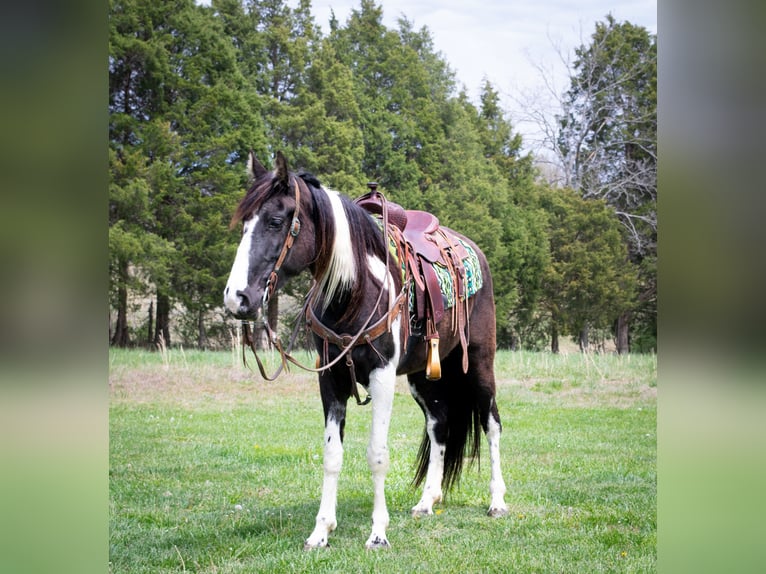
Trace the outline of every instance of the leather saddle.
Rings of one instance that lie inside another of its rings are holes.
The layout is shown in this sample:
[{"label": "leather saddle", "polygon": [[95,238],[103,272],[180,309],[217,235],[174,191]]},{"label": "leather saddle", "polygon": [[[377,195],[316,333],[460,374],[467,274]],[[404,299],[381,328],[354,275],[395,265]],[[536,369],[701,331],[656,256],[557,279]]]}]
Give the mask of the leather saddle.
[{"label": "leather saddle", "polygon": [[440,227],[439,221],[437,217],[427,212],[415,210],[406,210],[406,224],[403,230],[404,237],[410,244],[417,255],[432,263],[442,260],[442,252],[433,235]]},{"label": "leather saddle", "polygon": [[[354,201],[371,214],[382,216],[385,202],[390,232],[396,244],[397,251],[406,264],[406,274],[414,280],[414,309],[410,309],[410,319],[416,323],[422,321],[425,325],[424,339],[429,343],[427,377],[432,380],[440,378],[437,325],[445,315],[445,305],[440,282],[434,264],[448,270],[455,298],[453,309],[453,326],[456,330],[464,328],[465,321],[464,310],[460,302],[465,296],[465,271],[462,261],[468,255],[465,249],[454,237],[451,231],[441,226],[436,216],[424,211],[403,209],[400,205],[383,199],[377,191],[375,184],[367,184],[371,191]],[[465,336],[461,331],[461,343]]]}]

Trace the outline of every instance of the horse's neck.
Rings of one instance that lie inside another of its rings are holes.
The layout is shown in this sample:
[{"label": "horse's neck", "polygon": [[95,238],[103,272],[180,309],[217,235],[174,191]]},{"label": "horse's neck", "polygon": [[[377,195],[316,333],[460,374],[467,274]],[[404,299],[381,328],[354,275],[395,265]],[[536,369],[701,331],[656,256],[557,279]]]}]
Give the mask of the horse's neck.
[{"label": "horse's neck", "polygon": [[[353,280],[342,288],[334,290],[328,288],[334,281],[318,279],[317,284],[318,292],[314,309],[322,315],[322,321],[345,329],[351,329],[363,323],[372,312],[376,318],[381,311],[373,312],[373,306],[377,301],[387,308],[389,297],[386,293],[379,297],[381,286],[380,280],[381,270],[370,263],[370,257],[380,259],[380,254],[367,252],[367,245],[371,236],[380,238],[383,257],[381,268],[385,265],[386,251],[382,230],[367,211],[351,201],[347,206],[348,214],[344,210],[342,226],[349,230],[348,237],[351,250],[347,252],[342,251],[334,253],[332,259],[338,263],[353,260],[354,264]],[[389,268],[383,281],[387,283],[387,275],[396,267],[389,260]],[[338,210],[339,199],[334,208],[336,227],[339,215]],[[395,287],[399,289],[399,283],[395,278]],[[340,236],[346,236],[345,229]],[[345,273],[350,269],[344,268]],[[333,249],[339,247],[334,244]]]}]

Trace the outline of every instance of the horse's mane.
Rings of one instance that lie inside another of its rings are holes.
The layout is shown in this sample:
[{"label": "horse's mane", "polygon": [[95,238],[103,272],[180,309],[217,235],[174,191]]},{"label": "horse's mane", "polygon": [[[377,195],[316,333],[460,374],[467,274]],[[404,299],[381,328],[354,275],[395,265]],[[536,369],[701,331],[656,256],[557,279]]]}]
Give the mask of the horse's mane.
[{"label": "horse's mane", "polygon": [[[321,307],[326,308],[332,300],[339,300],[344,309],[337,322],[344,325],[353,323],[359,316],[367,293],[375,293],[381,286],[375,286],[373,278],[369,271],[368,256],[375,256],[385,261],[385,253],[381,230],[366,211],[354,203],[345,195],[337,193],[350,233],[352,260],[345,262],[354,269],[351,282],[337,282],[328,277],[324,283],[328,286],[336,285],[324,291],[324,300]],[[344,274],[348,269],[331,269],[329,265],[335,242],[335,226],[343,224],[337,220],[328,195],[335,191],[324,189],[317,185],[312,190],[313,201],[316,211],[313,215],[316,229],[325,228],[322,232],[318,232],[317,244],[319,256],[316,267],[316,277],[323,278],[327,272]],[[320,246],[319,237],[326,237],[325,246]],[[308,183],[319,182],[303,179]]]}]

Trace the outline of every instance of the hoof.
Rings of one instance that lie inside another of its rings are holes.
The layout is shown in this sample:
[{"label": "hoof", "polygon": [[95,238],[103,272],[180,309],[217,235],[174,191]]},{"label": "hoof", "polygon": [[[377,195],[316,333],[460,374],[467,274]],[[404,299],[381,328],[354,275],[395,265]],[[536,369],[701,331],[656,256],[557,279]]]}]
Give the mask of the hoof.
[{"label": "hoof", "polygon": [[330,546],[329,542],[325,540],[321,541],[316,544],[309,542],[309,540],[304,541],[303,550],[306,551],[310,551],[325,548],[329,548]]},{"label": "hoof", "polygon": [[508,515],[509,511],[506,507],[493,507],[488,510],[487,514],[489,517],[496,518],[502,517]]},{"label": "hoof", "polygon": [[434,513],[432,509],[421,509],[416,507],[411,510],[411,517],[417,519],[421,517],[433,515]]},{"label": "hoof", "polygon": [[390,549],[391,547],[387,539],[383,538],[375,537],[374,539],[368,540],[364,547],[368,550]]}]

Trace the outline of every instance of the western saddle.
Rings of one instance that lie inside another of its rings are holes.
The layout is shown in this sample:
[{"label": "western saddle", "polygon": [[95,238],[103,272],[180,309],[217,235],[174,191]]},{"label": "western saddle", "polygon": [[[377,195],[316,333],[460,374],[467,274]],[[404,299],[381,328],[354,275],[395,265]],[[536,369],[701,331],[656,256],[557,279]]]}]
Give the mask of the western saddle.
[{"label": "western saddle", "polygon": [[377,190],[377,183],[371,181],[368,185],[369,192],[354,201],[373,215],[379,216],[388,222],[388,229],[404,272],[405,281],[412,277],[414,286],[414,306],[405,305],[405,335],[409,336],[410,328],[420,330],[427,345],[426,377],[430,380],[437,380],[441,378],[438,325],[445,313],[445,302],[435,264],[448,271],[455,302],[451,307],[453,333],[459,333],[463,354],[463,371],[467,373],[468,363],[467,346],[468,342],[467,321],[466,273],[463,261],[469,254],[449,229],[440,226],[438,218],[428,212],[416,210],[406,210],[399,205],[385,199]]}]

